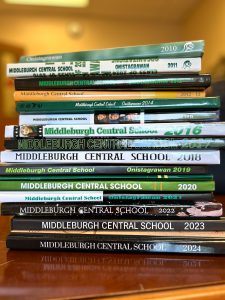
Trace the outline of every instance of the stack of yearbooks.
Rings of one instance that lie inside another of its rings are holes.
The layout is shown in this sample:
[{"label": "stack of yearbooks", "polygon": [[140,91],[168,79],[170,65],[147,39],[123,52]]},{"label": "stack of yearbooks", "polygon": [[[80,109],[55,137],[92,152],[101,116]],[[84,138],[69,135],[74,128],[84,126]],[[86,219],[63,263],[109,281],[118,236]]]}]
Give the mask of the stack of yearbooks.
[{"label": "stack of yearbooks", "polygon": [[8,76],[15,79],[15,94],[16,108],[19,113],[19,126],[6,126],[5,135],[5,150],[1,154],[0,202],[2,215],[13,215],[11,232],[7,239],[7,246],[12,249],[38,249],[49,250],[143,252],[192,253],[200,254],[204,253],[225,254],[225,221],[222,217],[222,204],[215,201],[213,194],[215,186],[213,176],[207,173],[207,165],[220,163],[219,149],[225,146],[225,124],[219,121],[220,97],[205,97],[205,90],[210,84],[210,75],[199,75],[204,47],[204,41],[192,41],[163,44],[38,56],[22,57],[20,63],[7,65]]}]

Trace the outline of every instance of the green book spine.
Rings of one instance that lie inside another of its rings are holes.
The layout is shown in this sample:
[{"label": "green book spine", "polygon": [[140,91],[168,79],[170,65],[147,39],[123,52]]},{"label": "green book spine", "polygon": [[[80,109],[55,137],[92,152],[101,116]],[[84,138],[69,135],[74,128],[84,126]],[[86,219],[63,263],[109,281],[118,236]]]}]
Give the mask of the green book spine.
[{"label": "green book spine", "polygon": [[29,56],[23,56],[20,58],[20,62],[55,62],[59,61],[88,60],[97,60],[120,59],[126,59],[158,57],[198,57],[203,55],[204,51],[204,40],[199,40],[197,41],[189,41],[170,43],[166,43],[151,45],[145,45],[115,48],[103,49],[89,51],[85,51],[65,53],[51,54],[47,55]]},{"label": "green book spine", "polygon": [[101,180],[85,181],[74,181],[70,180],[60,181],[56,180],[44,181],[22,180],[18,180],[14,181],[12,180],[8,181],[0,180],[0,190],[5,191],[28,191],[33,190],[40,191],[63,190],[67,191],[71,190],[78,191],[140,191],[184,191],[188,192],[192,191],[201,192],[209,192],[214,191],[215,187],[214,181],[173,181],[175,182],[167,181],[137,181],[121,180],[117,181],[115,180],[105,181]]},{"label": "green book spine", "polygon": [[201,98],[195,99],[191,98],[181,99],[162,99],[140,100],[134,100],[92,101],[64,101],[60,102],[56,101],[18,101],[16,104],[16,108],[17,112],[26,114],[35,113],[75,113],[101,111],[113,111],[124,110],[134,111],[155,110],[179,110],[194,109],[192,110],[201,109],[216,109],[220,107],[220,97],[207,97],[205,98]]}]

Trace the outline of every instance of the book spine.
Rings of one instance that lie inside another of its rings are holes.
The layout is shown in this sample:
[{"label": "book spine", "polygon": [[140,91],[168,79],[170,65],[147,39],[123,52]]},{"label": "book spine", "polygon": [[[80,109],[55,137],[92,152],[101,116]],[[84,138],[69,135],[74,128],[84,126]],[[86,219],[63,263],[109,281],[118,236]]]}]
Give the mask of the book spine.
[{"label": "book spine", "polygon": [[36,137],[51,138],[62,138],[69,137],[67,138],[92,137],[108,137],[112,136],[123,137],[161,137],[181,137],[179,136],[187,137],[192,136],[190,137],[225,136],[225,122],[194,123],[188,122],[176,123],[138,124],[112,124],[104,125],[99,124],[97,125],[42,125],[38,126],[20,125],[22,126],[10,125],[5,127],[5,138],[32,138]]},{"label": "book spine", "polygon": [[128,231],[151,232],[167,232],[165,231],[174,232],[191,232],[224,231],[225,221],[224,219],[220,220],[168,220],[161,219],[157,220],[119,220],[111,219],[113,220],[85,219],[76,219],[44,218],[17,218],[13,217],[11,224],[11,230],[16,231],[48,231],[50,230],[55,232],[65,230],[69,232],[72,231],[116,231],[124,231],[124,235]]},{"label": "book spine", "polygon": [[21,114],[19,116],[19,125],[27,124],[32,125],[75,125],[79,124],[81,125],[88,124],[86,125],[95,124],[132,124],[138,123],[145,124],[143,123],[162,122],[174,122],[189,121],[193,122],[200,121],[219,121],[220,115],[218,110],[216,111],[182,112],[160,113],[156,113],[152,114],[145,112],[136,113],[126,112],[109,112],[99,113],[97,112],[89,114],[38,114],[40,115],[32,114],[27,115]]},{"label": "book spine", "polygon": [[197,202],[194,204],[153,204],[149,205],[145,204],[140,205],[130,204],[120,205],[122,204],[110,205],[91,205],[90,203],[86,205],[80,205],[72,203],[62,203],[58,202],[52,203],[41,203],[38,202],[34,203],[1,203],[1,215],[14,215],[26,217],[31,216],[37,216],[46,217],[50,216],[61,217],[67,216],[74,217],[101,218],[108,219],[109,217],[122,218],[133,218],[166,217],[184,218],[185,217],[192,218],[221,217],[223,213],[223,208],[221,203],[213,202]]},{"label": "book spine", "polygon": [[0,176],[13,175],[67,175],[73,174],[73,175],[96,174],[131,174],[135,175],[154,174],[167,174],[165,175],[174,174],[205,174],[209,172],[207,166],[186,165],[182,166],[179,165],[175,166],[156,166],[149,166],[145,165],[141,166],[137,165],[133,166],[127,165],[119,165],[115,166],[109,165],[90,165],[92,166],[84,165],[50,165],[46,166],[41,164],[32,165],[27,163],[25,164],[8,164],[4,166],[2,163],[0,166]]},{"label": "book spine", "polygon": [[77,191],[69,192],[71,191],[59,192],[61,191],[55,192],[43,192],[39,191],[39,196],[37,196],[37,193],[33,192],[0,192],[0,202],[2,203],[19,202],[27,202],[31,203],[35,201],[42,202],[47,202],[45,201],[52,202],[57,202],[55,201],[62,202],[74,202],[82,203],[86,202],[91,203],[95,202],[99,203],[103,202],[103,192],[101,191],[83,191],[81,192]]},{"label": "book spine", "polygon": [[189,41],[170,43],[165,43],[150,45],[142,45],[125,47],[115,48],[102,49],[89,51],[84,51],[54,54],[33,56],[20,56],[20,62],[24,62],[28,63],[33,62],[49,62],[81,60],[98,60],[121,59],[135,59],[165,57],[201,57],[204,52],[204,47],[205,45],[203,40],[196,41]]},{"label": "book spine", "polygon": [[149,151],[138,150],[140,151],[112,151],[114,152],[100,151],[97,152],[93,151],[88,152],[84,151],[71,151],[73,152],[65,151],[31,151],[27,152],[21,151],[1,151],[1,163],[31,163],[44,164],[55,163],[62,164],[60,163],[69,164],[91,164],[95,163],[100,164],[111,164],[112,162],[115,164],[144,164],[148,163],[155,164],[169,165],[174,164],[185,165],[189,164],[194,165],[203,165],[220,164],[220,154],[219,150],[183,150],[153,151],[147,150]]},{"label": "book spine", "polygon": [[[95,122],[95,114],[91,113],[87,113],[85,114],[45,114],[47,115],[42,114],[38,115],[34,114],[25,115],[21,114],[19,116],[19,125],[27,124],[34,125],[56,125],[54,124],[63,125],[67,125],[74,124],[72,125],[80,124],[78,125],[90,124],[94,124]],[[202,117],[205,119],[205,117],[210,117],[210,121],[212,117],[214,119],[216,116],[218,121],[219,115],[217,112],[209,112],[203,113]],[[96,119],[101,118],[101,116],[98,117],[99,114],[96,113]],[[192,113],[190,113],[190,118],[192,118]],[[195,115],[193,115],[194,119]]]},{"label": "book spine", "polygon": [[127,60],[83,61],[54,62],[50,63],[17,63],[7,65],[7,76],[13,78],[39,76],[39,77],[46,76],[61,76],[65,75],[88,74],[129,74],[154,73],[152,74],[161,73],[197,73],[201,71],[201,60],[200,56],[195,58],[164,58],[131,60]]},{"label": "book spine", "polygon": [[173,99],[169,99],[165,101],[165,99],[136,100],[119,100],[97,101],[63,101],[63,103],[56,101],[20,101],[16,102],[16,108],[17,112],[27,114],[35,113],[39,114],[43,114],[47,113],[51,114],[58,113],[88,113],[98,111],[124,111],[128,110],[138,112],[136,111],[154,110],[152,111],[158,110],[162,111],[169,110],[185,110],[208,109],[216,109],[220,108],[220,97],[206,97],[204,98],[199,98],[195,99],[189,98]]},{"label": "book spine", "polygon": [[15,150],[34,151],[64,151],[68,150],[73,151],[80,151],[84,150],[99,151],[99,149],[104,150],[134,150],[139,149],[143,150],[154,149],[191,149],[189,150],[198,149],[216,149],[225,148],[225,139],[213,139],[209,138],[195,139],[168,139],[123,139],[103,138],[99,139],[95,138],[53,138],[39,139],[33,138],[29,139],[19,138],[21,139],[14,138],[12,139],[5,139],[4,144],[5,148]]},{"label": "book spine", "polygon": [[85,76],[85,77],[77,75],[66,78],[59,77],[51,78],[46,77],[38,78],[30,77],[32,78],[16,78],[14,82],[16,90],[68,90],[79,89],[83,90],[110,89],[116,89],[125,90],[130,89],[135,90],[139,89],[156,90],[193,90],[202,90],[211,85],[211,77],[208,75],[200,75],[196,76],[190,75],[178,75],[155,76],[135,75],[125,75],[122,77],[118,75],[114,76],[106,76],[108,77],[97,75]]},{"label": "book spine", "polygon": [[162,201],[169,204],[174,203],[180,202],[213,201],[213,193],[162,193],[164,194],[156,193],[110,193],[99,191],[84,191],[80,192],[72,191],[74,192],[66,191],[39,191],[37,196],[37,192],[27,191],[29,192],[24,191],[20,192],[20,191],[15,192],[15,191],[10,192],[0,191],[0,203],[16,203],[26,202],[30,203],[39,202],[72,202],[70,203],[79,202],[104,202],[104,204],[120,203],[124,203],[128,204],[132,203],[141,204],[154,204]]},{"label": "book spine", "polygon": [[156,181],[147,180],[145,181],[135,180],[90,180],[44,180],[0,180],[0,190],[3,191],[60,191],[60,190],[71,191],[122,191],[126,192],[129,191],[156,191],[193,192],[211,192],[215,190],[215,183],[213,180],[207,181]]},{"label": "book spine", "polygon": [[66,251],[99,252],[140,253],[170,253],[193,254],[225,254],[224,243],[220,240],[217,242],[214,240],[197,239],[193,238],[183,239],[170,239],[166,238],[162,239],[156,237],[144,239],[143,237],[135,238],[132,239],[124,238],[119,239],[116,237],[102,235],[98,240],[95,236],[84,236],[76,235],[72,236],[54,235],[35,235],[29,234],[25,235],[21,234],[10,234],[7,238],[6,246],[11,249],[36,250]]},{"label": "book spine", "polygon": [[116,100],[151,99],[164,98],[162,99],[179,98],[202,98],[206,96],[205,91],[71,91],[62,90],[58,91],[14,91],[14,101],[45,101],[43,100],[51,101],[86,101],[95,101]]}]

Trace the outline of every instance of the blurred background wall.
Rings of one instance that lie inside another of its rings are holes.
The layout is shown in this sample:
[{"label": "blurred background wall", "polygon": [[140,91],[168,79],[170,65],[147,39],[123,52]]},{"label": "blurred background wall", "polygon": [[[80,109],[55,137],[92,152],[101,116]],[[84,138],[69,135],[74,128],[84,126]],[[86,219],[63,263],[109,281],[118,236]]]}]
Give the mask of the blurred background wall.
[{"label": "blurred background wall", "polygon": [[22,48],[27,55],[36,54],[71,51],[76,51],[89,49],[164,42],[198,39],[204,39],[206,42],[206,52],[204,58],[203,71],[216,73],[217,66],[225,56],[225,36],[222,29],[225,28],[225,1],[223,0],[147,0],[106,0],[89,0],[89,5],[84,8],[72,8],[41,6],[18,5],[8,4],[0,0],[0,44],[4,43]]},{"label": "blurred background wall", "polygon": [[203,62],[203,71],[207,72],[212,73],[214,81],[222,79],[225,79],[225,1],[221,0],[200,0],[192,11],[184,21],[182,25],[182,36],[185,40],[194,39],[204,39],[206,42],[206,47]]},{"label": "blurred background wall", "polygon": [[180,25],[187,12],[189,12],[198,1],[194,0],[168,1],[163,0],[155,1],[151,1],[141,0],[137,1],[131,0],[90,0],[89,5],[85,8],[80,8],[34,7],[14,5],[6,5],[1,0],[0,11],[0,40],[20,46],[24,48],[27,54],[57,52],[118,46],[138,44],[155,43],[163,41],[179,40],[182,39],[182,29]]}]

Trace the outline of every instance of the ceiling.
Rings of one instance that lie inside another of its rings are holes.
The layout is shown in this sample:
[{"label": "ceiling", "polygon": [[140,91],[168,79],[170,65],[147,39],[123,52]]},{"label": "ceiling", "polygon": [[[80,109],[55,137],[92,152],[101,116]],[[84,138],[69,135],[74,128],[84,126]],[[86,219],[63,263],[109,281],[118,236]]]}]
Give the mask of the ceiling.
[{"label": "ceiling", "polygon": [[199,2],[205,0],[89,0],[91,4],[86,8],[55,8],[49,7],[14,5],[6,4],[1,0],[0,1],[0,14],[15,14],[22,13],[20,14],[28,13],[37,14],[42,13],[77,15],[89,17],[98,17],[132,19],[132,18],[139,19],[148,19],[160,22],[178,23],[186,18],[199,3]]}]

